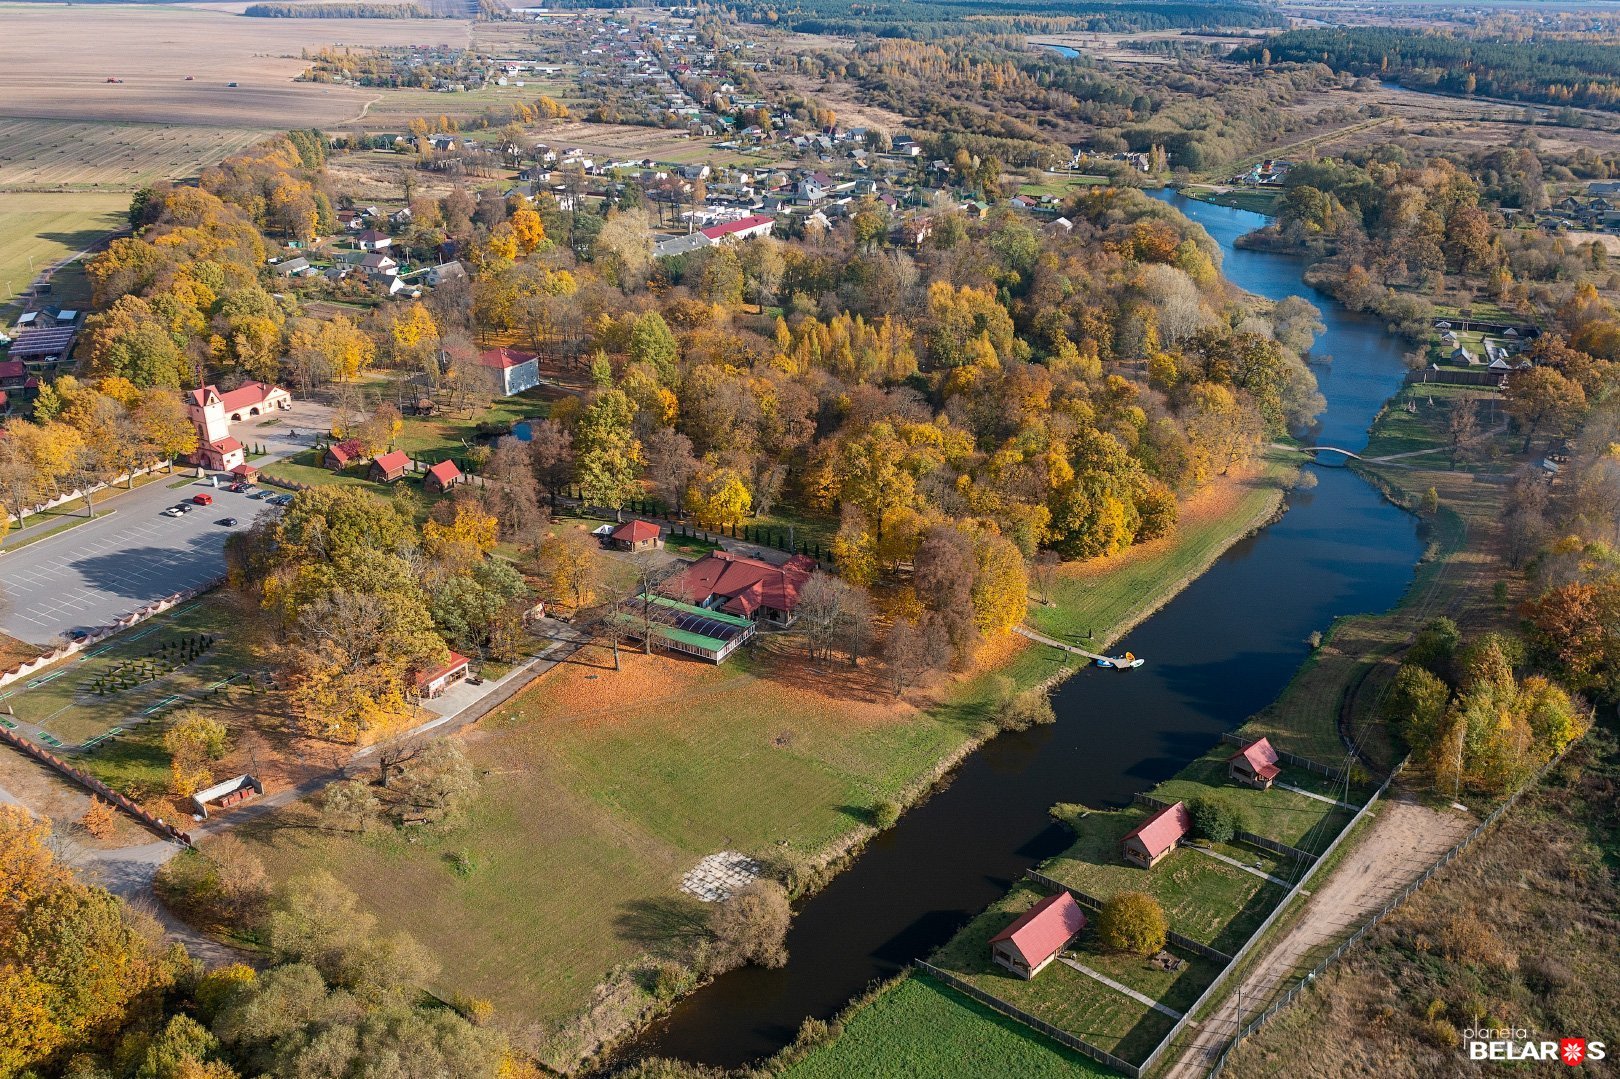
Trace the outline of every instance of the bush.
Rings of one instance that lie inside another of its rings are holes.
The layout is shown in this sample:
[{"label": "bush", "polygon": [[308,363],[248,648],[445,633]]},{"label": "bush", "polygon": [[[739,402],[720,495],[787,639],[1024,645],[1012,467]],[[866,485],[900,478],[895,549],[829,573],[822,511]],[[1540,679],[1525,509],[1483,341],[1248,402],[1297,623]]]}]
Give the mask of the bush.
[{"label": "bush", "polygon": [[1227,843],[1232,841],[1237,832],[1246,830],[1247,819],[1241,810],[1216,797],[1208,796],[1191,799],[1187,804],[1195,835],[1215,843]]},{"label": "bush", "polygon": [[1405,661],[1425,668],[1441,678],[1447,678],[1462,637],[1457,624],[1449,618],[1441,617],[1429,622],[1416,636],[1405,657]]},{"label": "bush", "polygon": [[729,969],[750,963],[775,968],[785,965],[787,958],[785,939],[791,920],[791,910],[786,890],[774,881],[760,879],[723,902],[716,904],[710,917],[709,928],[715,943],[715,961],[718,969]]},{"label": "bush", "polygon": [[897,823],[902,811],[900,805],[892,800],[883,800],[874,805],[870,813],[873,826],[880,830],[885,830],[892,827]]},{"label": "bush", "polygon": [[1003,731],[1021,731],[1037,725],[1048,725],[1054,723],[1056,718],[1047,691],[1043,688],[1033,688],[1011,696],[1004,701],[995,714],[996,726]]},{"label": "bush", "polygon": [[1114,950],[1144,956],[1151,955],[1163,949],[1167,940],[1168,926],[1165,916],[1158,902],[1148,895],[1138,892],[1127,892],[1116,895],[1104,903],[1097,917],[1097,931],[1099,940],[1104,946]]}]

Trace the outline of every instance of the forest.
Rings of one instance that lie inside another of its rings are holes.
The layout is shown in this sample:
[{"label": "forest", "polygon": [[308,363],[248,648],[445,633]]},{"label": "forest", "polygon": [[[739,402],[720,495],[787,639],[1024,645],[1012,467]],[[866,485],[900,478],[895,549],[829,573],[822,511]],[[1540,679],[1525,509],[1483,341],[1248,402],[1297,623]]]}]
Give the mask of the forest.
[{"label": "forest", "polygon": [[1027,18],[1060,19],[1068,29],[1096,32],[1130,32],[1217,27],[1262,27],[1278,25],[1282,20],[1275,8],[1265,4],[1243,2],[1226,4],[1190,2],[1148,3],[1125,0],[1051,0],[1017,5],[977,0],[886,0],[853,8],[836,0],[813,0],[792,5],[791,11],[769,0],[747,0],[734,6],[738,16],[744,20],[776,25],[802,33],[926,40],[960,35],[962,20],[974,18]]},{"label": "forest", "polygon": [[1484,40],[1394,27],[1355,27],[1347,28],[1291,30],[1233,52],[1232,61],[1265,65],[1273,63],[1322,64],[1357,75],[1388,78],[1413,88],[1562,106],[1566,105],[1613,109],[1620,105],[1620,46],[1592,42],[1552,39],[1521,41]]}]

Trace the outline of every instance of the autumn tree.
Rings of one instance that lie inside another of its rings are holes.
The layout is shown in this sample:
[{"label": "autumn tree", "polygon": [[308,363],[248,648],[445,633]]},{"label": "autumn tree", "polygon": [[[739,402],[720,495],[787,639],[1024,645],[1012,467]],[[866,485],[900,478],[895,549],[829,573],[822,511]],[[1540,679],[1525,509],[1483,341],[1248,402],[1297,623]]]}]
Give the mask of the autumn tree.
[{"label": "autumn tree", "polygon": [[791,922],[791,910],[786,890],[777,882],[761,878],[713,906],[709,927],[714,940],[714,966],[718,971],[749,964],[774,968],[784,966],[788,957],[784,941]]},{"label": "autumn tree", "polygon": [[1552,368],[1538,366],[1522,371],[1515,371],[1509,377],[1503,394],[1506,410],[1525,434],[1523,451],[1528,452],[1535,435],[1544,429],[1561,430],[1583,410],[1586,404],[1585,395],[1580,386]]},{"label": "autumn tree", "polygon": [[589,606],[594,602],[600,568],[601,552],[596,538],[583,530],[564,528],[541,542],[539,553],[540,569],[553,596],[562,598],[576,611]]},{"label": "autumn tree", "polygon": [[576,481],[586,504],[617,510],[637,492],[641,460],[641,444],[633,432],[634,407],[622,390],[610,389],[600,392],[580,415],[573,432]]},{"label": "autumn tree", "polygon": [[1105,901],[1097,917],[1097,930],[1099,941],[1108,948],[1141,956],[1153,955],[1165,947],[1169,925],[1158,902],[1149,895],[1139,892],[1122,892]]}]

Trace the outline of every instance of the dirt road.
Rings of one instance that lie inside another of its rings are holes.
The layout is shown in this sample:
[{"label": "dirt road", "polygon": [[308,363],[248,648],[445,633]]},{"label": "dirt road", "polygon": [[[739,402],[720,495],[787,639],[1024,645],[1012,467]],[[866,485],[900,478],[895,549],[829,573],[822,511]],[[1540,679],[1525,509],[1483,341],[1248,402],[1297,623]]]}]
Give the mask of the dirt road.
[{"label": "dirt road", "polygon": [[1376,815],[1370,831],[1311,896],[1301,917],[1240,980],[1216,1012],[1196,1027],[1189,1026],[1179,1045],[1171,1050],[1179,1055],[1163,1074],[1168,1079],[1193,1079],[1206,1075],[1238,1028],[1253,1019],[1258,1003],[1268,1000],[1276,988],[1292,978],[1310,951],[1352,932],[1473,828],[1474,819],[1459,812],[1441,812],[1394,795],[1375,810]]}]

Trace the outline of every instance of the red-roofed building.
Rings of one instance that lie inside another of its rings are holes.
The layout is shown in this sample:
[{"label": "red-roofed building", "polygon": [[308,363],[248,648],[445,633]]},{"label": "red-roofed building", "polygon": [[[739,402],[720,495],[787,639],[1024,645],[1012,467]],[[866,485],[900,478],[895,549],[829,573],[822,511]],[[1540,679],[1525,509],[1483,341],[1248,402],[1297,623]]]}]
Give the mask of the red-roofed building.
[{"label": "red-roofed building", "polygon": [[444,493],[451,487],[463,480],[463,474],[454,462],[448,459],[427,468],[423,481],[423,488],[430,493]]},{"label": "red-roofed building", "polygon": [[1183,802],[1178,802],[1159,810],[1124,837],[1121,844],[1123,857],[1129,862],[1143,868],[1150,868],[1178,845],[1191,831],[1190,813]]},{"label": "red-roofed building", "polygon": [[536,387],[539,383],[537,355],[514,349],[500,347],[482,352],[479,357],[480,365],[490,370],[497,382],[502,395],[509,396]]},{"label": "red-roofed building", "polygon": [[1229,778],[1261,790],[1269,789],[1280,773],[1279,756],[1267,738],[1263,737],[1229,758]]},{"label": "red-roofed building", "polygon": [[395,450],[378,456],[372,461],[368,474],[369,478],[374,482],[391,483],[403,477],[409,469],[410,459],[404,450]]},{"label": "red-roofed building", "polygon": [[990,940],[991,954],[994,961],[1024,979],[1032,978],[1051,962],[1086,925],[1086,917],[1069,891],[1063,891],[1037,902],[1008,926]]},{"label": "red-roofed building", "polygon": [[340,442],[332,443],[327,446],[322,460],[323,466],[332,471],[340,471],[365,458],[364,448],[358,439],[348,439]]},{"label": "red-roofed building", "polygon": [[634,552],[662,548],[661,529],[657,525],[647,521],[637,519],[622,524],[610,534],[610,542],[617,549]]},{"label": "red-roofed building", "polygon": [[230,434],[231,424],[247,417],[267,414],[273,410],[290,409],[292,397],[285,389],[261,382],[248,382],[233,390],[221,393],[216,386],[208,385],[185,393],[184,401],[189,415],[198,432],[198,446],[191,459],[194,464],[216,471],[229,471],[245,463],[242,444]]},{"label": "red-roofed building", "polygon": [[800,590],[816,568],[813,559],[797,554],[781,566],[725,551],[716,551],[665,582],[660,589],[663,593],[683,602],[757,620],[764,619],[780,626],[790,625],[795,620]]},{"label": "red-roofed building", "polygon": [[769,235],[774,227],[775,219],[768,215],[756,214],[736,220],[721,223],[698,230],[712,242],[731,241],[741,241],[752,237]]},{"label": "red-roofed building", "polygon": [[431,699],[438,696],[451,686],[463,680],[468,676],[470,659],[452,650],[446,663],[437,667],[416,673],[414,679],[417,696],[422,699]]}]

